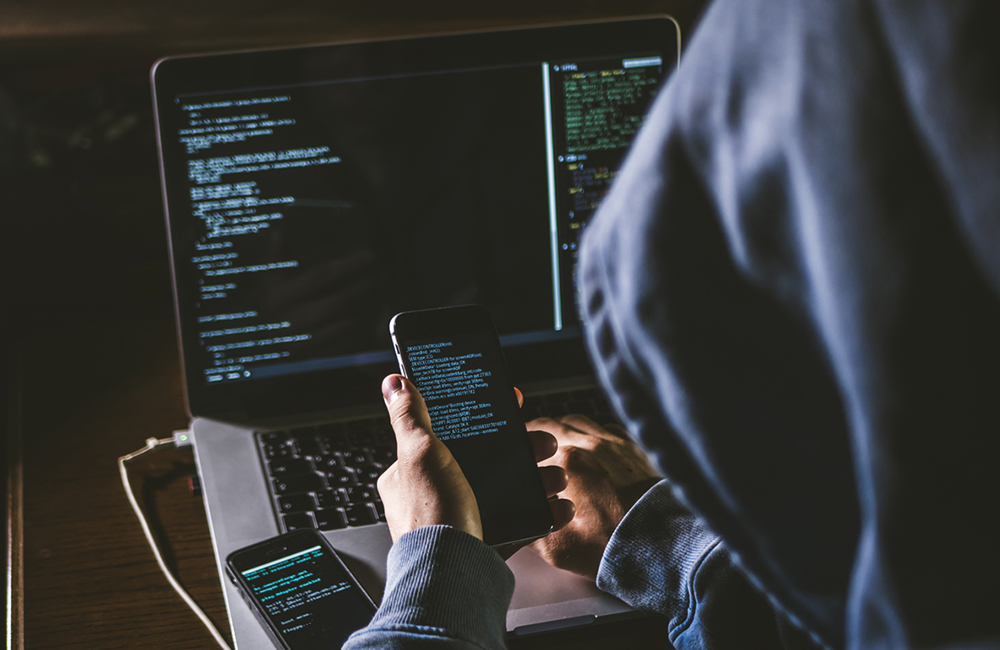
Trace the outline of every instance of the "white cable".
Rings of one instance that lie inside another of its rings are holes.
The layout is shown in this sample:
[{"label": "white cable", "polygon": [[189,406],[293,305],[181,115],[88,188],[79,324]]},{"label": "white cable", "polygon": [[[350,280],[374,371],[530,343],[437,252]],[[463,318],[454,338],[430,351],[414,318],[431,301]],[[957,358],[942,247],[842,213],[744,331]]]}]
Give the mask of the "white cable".
[{"label": "white cable", "polygon": [[157,544],[150,530],[145,517],[136,500],[129,481],[125,464],[128,461],[158,446],[175,442],[173,438],[158,439],[151,437],[146,440],[146,447],[118,459],[118,463],[124,488],[130,503],[141,525],[143,531],[158,564],[171,586],[198,617],[212,635],[218,644],[225,650],[231,650],[226,641],[204,612],[177,581],[167,567],[162,557]]}]

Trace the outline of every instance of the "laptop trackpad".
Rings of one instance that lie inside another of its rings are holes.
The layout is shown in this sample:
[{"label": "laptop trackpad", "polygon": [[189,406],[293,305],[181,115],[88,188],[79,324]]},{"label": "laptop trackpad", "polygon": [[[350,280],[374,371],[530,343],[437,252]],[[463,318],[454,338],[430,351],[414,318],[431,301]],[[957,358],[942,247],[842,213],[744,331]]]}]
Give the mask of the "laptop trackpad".
[{"label": "laptop trackpad", "polygon": [[597,589],[594,583],[569,572],[552,567],[529,549],[523,549],[508,560],[508,564],[514,572],[516,580],[515,590],[507,617],[507,630],[516,634],[539,632],[564,626],[571,627],[592,623],[600,619],[609,620],[614,617],[633,614],[634,610],[618,599]]},{"label": "laptop trackpad", "polygon": [[603,594],[592,582],[569,572],[554,568],[529,549],[525,548],[516,553],[507,563],[516,575],[516,585],[510,609],[518,609],[595,596]]}]

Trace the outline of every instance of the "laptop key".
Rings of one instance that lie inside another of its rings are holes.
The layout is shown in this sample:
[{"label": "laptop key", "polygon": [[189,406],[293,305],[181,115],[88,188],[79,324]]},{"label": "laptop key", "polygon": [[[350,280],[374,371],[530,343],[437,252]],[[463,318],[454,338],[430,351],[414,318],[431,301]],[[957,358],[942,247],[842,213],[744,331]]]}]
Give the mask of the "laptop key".
[{"label": "laptop key", "polygon": [[285,458],[291,455],[291,449],[283,442],[275,442],[264,445],[264,454],[267,459],[271,460]]},{"label": "laptop key", "polygon": [[317,525],[320,530],[334,530],[344,528],[348,525],[347,515],[343,509],[335,508],[317,510],[315,514]]},{"label": "laptop key", "polygon": [[343,464],[341,458],[341,456],[338,452],[337,454],[325,456],[315,461],[317,469],[323,471],[331,471],[342,468]]},{"label": "laptop key", "polygon": [[368,504],[357,504],[346,508],[347,519],[350,526],[361,526],[376,523],[377,519],[377,514],[374,509]]},{"label": "laptop key", "polygon": [[396,461],[396,450],[394,446],[380,446],[375,448],[372,454],[373,459],[376,463],[380,463],[387,466]]},{"label": "laptop key", "polygon": [[365,465],[357,468],[357,477],[359,482],[370,483],[374,483],[382,473],[385,470],[379,465]]},{"label": "laptop key", "polygon": [[391,446],[395,446],[395,435],[390,423],[386,420],[382,420],[376,427],[376,432],[375,437],[377,445],[382,446],[386,445]]},{"label": "laptop key", "polygon": [[321,455],[320,444],[315,438],[304,438],[302,439],[298,439],[294,442],[294,446],[297,456],[305,456],[318,457]]},{"label": "laptop key", "polygon": [[274,479],[273,484],[275,492],[279,495],[307,492],[311,492],[324,489],[326,487],[323,483],[322,479],[318,474],[312,473],[303,475],[285,477]]},{"label": "laptop key", "polygon": [[346,438],[343,433],[330,433],[321,431],[318,435],[316,439],[319,443],[321,447],[321,451],[325,453],[330,453],[345,450],[348,446]]},{"label": "laptop key", "polygon": [[368,464],[372,461],[368,456],[367,452],[363,449],[358,449],[350,452],[349,456],[345,460],[346,463],[352,466],[360,466]]},{"label": "laptop key", "polygon": [[273,431],[269,432],[260,433],[260,441],[265,444],[288,440],[288,433],[285,431]]},{"label": "laptop key", "polygon": [[347,488],[347,492],[348,500],[354,504],[371,502],[378,498],[377,491],[370,486],[366,485],[361,485],[353,487]]},{"label": "laptop key", "polygon": [[278,508],[281,513],[288,513],[310,511],[316,508],[316,504],[313,498],[309,493],[303,494],[295,494],[278,497]]},{"label": "laptop key", "polygon": [[312,516],[308,513],[294,513],[281,516],[286,531],[290,531],[300,529],[313,529],[316,527]]},{"label": "laptop key", "polygon": [[358,482],[355,472],[349,468],[338,468],[331,471],[327,472],[328,481],[331,487],[344,486],[344,487],[354,485]]},{"label": "laptop key", "polygon": [[306,459],[286,458],[273,460],[268,463],[269,472],[274,477],[279,477],[306,474],[312,471],[312,468]]},{"label": "laptop key", "polygon": [[316,493],[316,499],[320,508],[323,509],[346,505],[347,501],[345,497],[339,490],[332,489]]}]

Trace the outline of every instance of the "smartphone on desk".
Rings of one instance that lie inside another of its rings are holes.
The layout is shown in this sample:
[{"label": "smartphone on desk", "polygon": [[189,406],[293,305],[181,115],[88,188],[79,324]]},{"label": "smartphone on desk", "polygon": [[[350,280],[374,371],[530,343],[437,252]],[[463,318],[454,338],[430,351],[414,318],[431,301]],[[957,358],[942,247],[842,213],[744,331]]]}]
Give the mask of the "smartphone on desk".
[{"label": "smartphone on desk", "polygon": [[375,612],[376,606],[346,567],[324,536],[314,530],[305,529],[294,531],[236,551],[228,556],[226,566],[228,574],[276,646],[288,650],[303,650],[339,648],[352,633],[368,624]]},{"label": "smartphone on desk", "polygon": [[400,313],[391,319],[390,332],[401,371],[420,391],[429,411],[433,432],[449,448],[470,484],[479,505],[485,543],[492,546],[535,539],[548,534],[553,526],[551,511],[513,386],[510,380],[500,342],[491,317],[485,308],[474,305]]}]

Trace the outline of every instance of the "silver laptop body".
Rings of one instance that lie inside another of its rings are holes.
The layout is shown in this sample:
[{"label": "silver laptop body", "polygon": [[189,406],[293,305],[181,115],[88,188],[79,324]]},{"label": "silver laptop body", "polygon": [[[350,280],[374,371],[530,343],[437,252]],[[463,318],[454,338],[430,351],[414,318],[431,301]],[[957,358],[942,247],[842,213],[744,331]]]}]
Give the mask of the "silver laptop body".
[{"label": "silver laptop body", "polygon": [[[216,558],[236,644],[240,649],[272,647],[270,641],[223,571],[227,554],[282,532],[253,432],[385,416],[377,384],[395,365],[386,327],[393,312],[479,301],[493,311],[514,378],[530,403],[534,397],[594,387],[582,348],[573,291],[576,240],[608,187],[652,97],[677,63],[680,44],[676,23],[666,16],[633,20],[163,59],[153,69],[154,98],[180,340],[195,452]],[[509,560],[517,585],[506,623],[512,634],[528,634],[636,615],[629,607],[577,576],[552,568],[525,548]],[[380,601],[390,538],[384,522],[324,532],[375,601]]]}]

